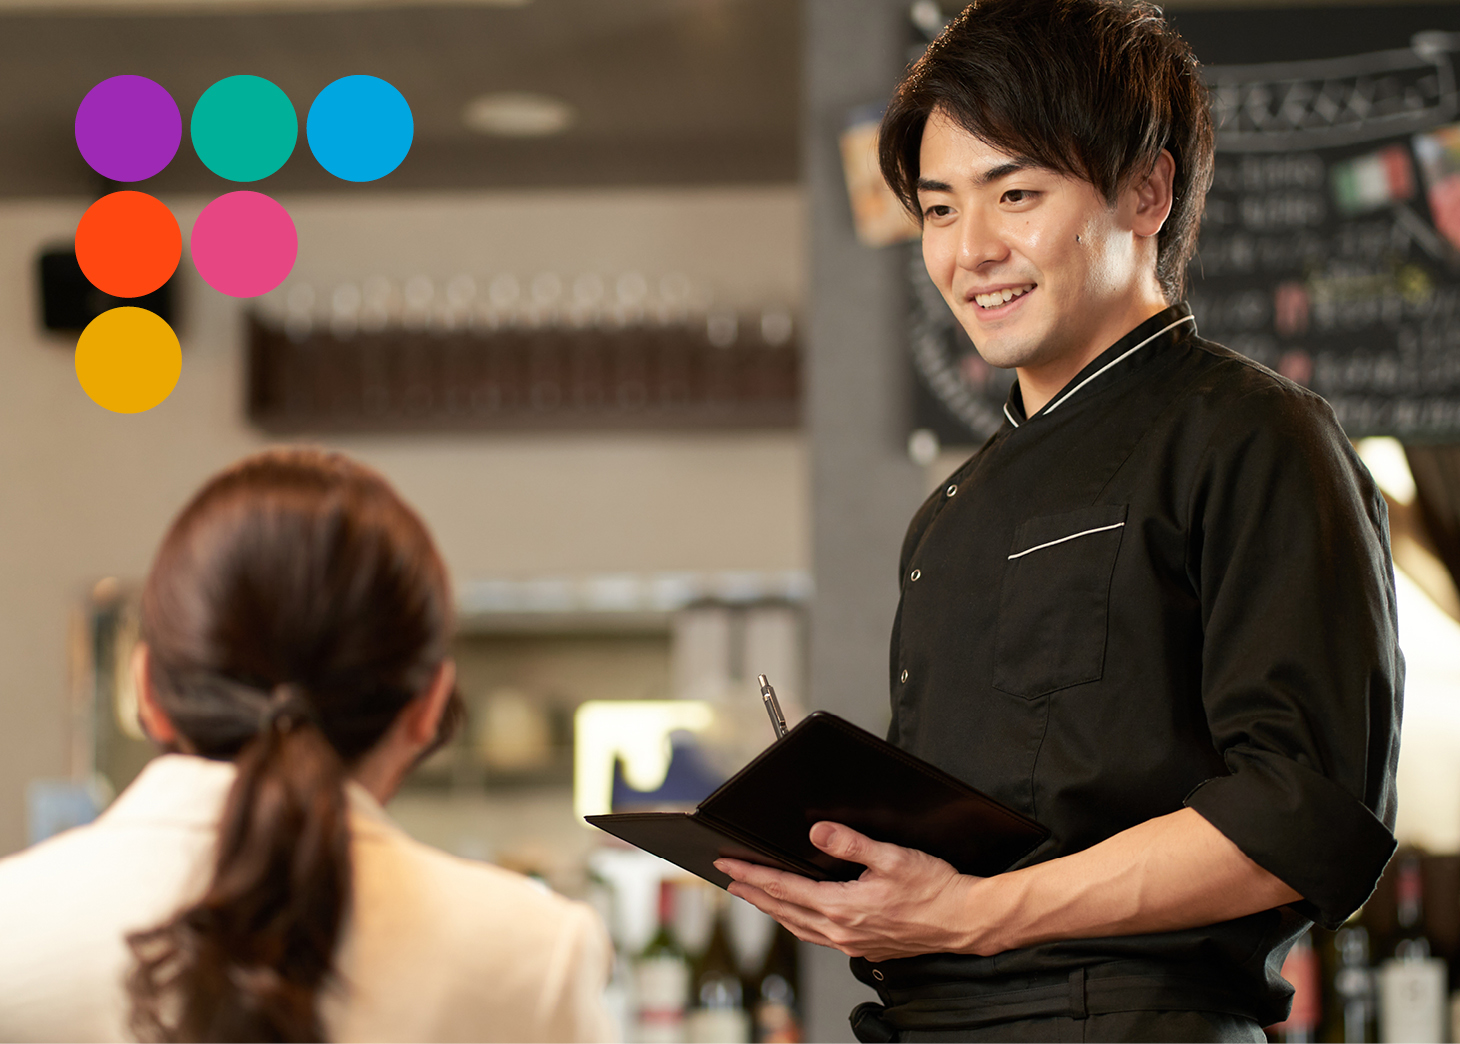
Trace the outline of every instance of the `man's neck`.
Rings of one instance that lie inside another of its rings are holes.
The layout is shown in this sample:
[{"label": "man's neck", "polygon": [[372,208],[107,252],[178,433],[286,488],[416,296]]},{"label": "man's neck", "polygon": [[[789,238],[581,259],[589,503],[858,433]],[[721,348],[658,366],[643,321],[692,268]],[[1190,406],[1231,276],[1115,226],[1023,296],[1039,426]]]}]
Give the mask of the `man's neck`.
[{"label": "man's neck", "polygon": [[1131,306],[1093,330],[1080,349],[1065,352],[1047,362],[1033,366],[1016,368],[1025,417],[1033,417],[1063,388],[1094,359],[1143,322],[1169,307],[1164,298],[1142,295],[1131,300]]}]

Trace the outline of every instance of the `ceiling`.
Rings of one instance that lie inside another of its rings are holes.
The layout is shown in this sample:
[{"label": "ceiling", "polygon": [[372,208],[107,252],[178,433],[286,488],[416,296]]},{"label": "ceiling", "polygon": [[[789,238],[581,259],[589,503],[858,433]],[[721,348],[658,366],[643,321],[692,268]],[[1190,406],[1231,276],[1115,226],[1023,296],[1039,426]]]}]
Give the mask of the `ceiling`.
[{"label": "ceiling", "polygon": [[[789,182],[797,178],[800,5],[789,0],[534,0],[520,3],[401,3],[354,9],[281,10],[271,5],[251,9],[223,3],[202,12],[156,5],[115,10],[0,10],[0,196],[96,195],[114,189],[83,163],[72,136],[76,108],[92,85],[124,72],[151,77],[174,94],[186,122],[201,92],[222,77],[245,72],[271,79],[290,96],[301,119],[301,140],[289,162],[265,183],[272,192]],[[406,161],[382,182],[356,186],[332,178],[310,156],[302,134],[302,121],[314,96],[335,78],[356,73],[379,75],[400,89],[413,109],[416,137]],[[488,138],[467,129],[460,116],[467,102],[485,92],[536,92],[565,100],[577,111],[575,123],[561,135],[534,139]],[[221,181],[203,166],[186,141],[167,170],[137,187],[160,192],[217,192]]]}]

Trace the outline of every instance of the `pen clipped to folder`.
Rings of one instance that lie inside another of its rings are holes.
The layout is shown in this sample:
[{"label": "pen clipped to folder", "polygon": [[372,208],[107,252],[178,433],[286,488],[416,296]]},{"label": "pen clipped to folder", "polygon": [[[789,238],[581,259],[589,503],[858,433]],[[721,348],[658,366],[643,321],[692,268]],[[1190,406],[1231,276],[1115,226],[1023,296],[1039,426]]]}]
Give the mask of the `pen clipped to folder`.
[{"label": "pen clipped to folder", "polygon": [[768,680],[766,675],[761,674],[757,676],[763,700],[778,740],[787,735],[788,730],[785,718],[774,690]]}]

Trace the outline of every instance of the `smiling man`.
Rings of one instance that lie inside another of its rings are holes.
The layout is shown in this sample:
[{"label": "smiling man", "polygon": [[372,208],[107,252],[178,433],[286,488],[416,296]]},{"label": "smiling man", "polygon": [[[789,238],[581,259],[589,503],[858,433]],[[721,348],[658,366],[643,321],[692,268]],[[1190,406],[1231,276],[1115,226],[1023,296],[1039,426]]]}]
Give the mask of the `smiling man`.
[{"label": "smiling man", "polygon": [[1252,1040],[1287,1014],[1292,990],[1278,974],[1284,955],[1313,919],[1334,928],[1365,901],[1393,850],[1394,779],[1401,680],[1385,504],[1321,398],[1199,335],[1181,298],[1213,164],[1210,115],[1196,60],[1154,7],[1103,0],[980,0],[950,25],[901,83],[882,125],[881,158],[886,179],[922,224],[926,269],[984,360],[1017,371],[1003,427],[919,509],[904,544],[891,655],[892,741],[1046,824],[1050,840],[1009,871],[985,880],[958,874],[948,863],[822,822],[811,828],[817,846],[868,868],[856,882],[822,883],[728,859],[732,889],[804,938],[849,953],[855,974],[881,995],[852,1016],[860,1040]]}]

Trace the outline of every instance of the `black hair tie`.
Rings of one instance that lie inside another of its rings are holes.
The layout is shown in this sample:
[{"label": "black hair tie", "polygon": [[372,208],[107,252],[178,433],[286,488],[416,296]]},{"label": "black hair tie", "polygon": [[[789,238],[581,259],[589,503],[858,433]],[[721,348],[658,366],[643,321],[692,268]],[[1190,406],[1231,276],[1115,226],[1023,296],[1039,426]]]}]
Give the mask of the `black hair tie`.
[{"label": "black hair tie", "polygon": [[299,725],[308,724],[318,727],[319,721],[314,709],[299,686],[288,682],[275,685],[261,715],[260,732],[276,727],[280,733],[286,733]]}]

